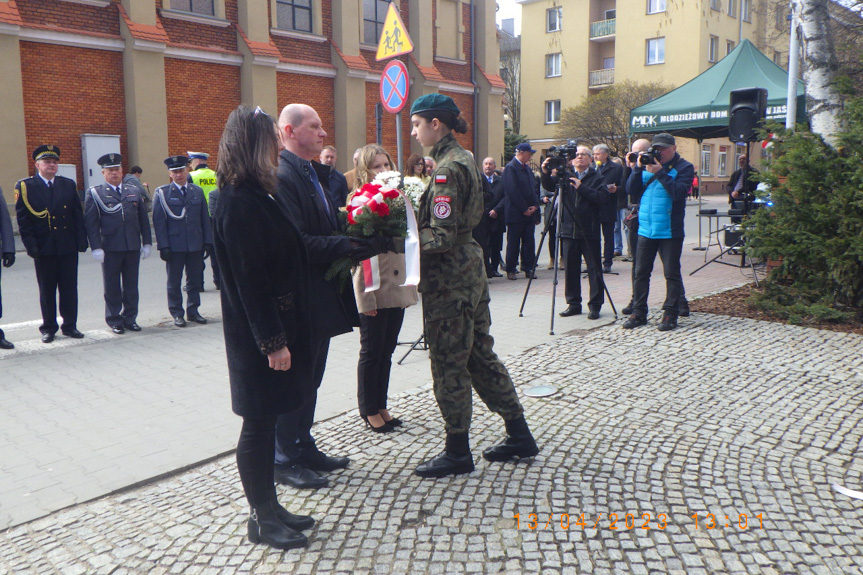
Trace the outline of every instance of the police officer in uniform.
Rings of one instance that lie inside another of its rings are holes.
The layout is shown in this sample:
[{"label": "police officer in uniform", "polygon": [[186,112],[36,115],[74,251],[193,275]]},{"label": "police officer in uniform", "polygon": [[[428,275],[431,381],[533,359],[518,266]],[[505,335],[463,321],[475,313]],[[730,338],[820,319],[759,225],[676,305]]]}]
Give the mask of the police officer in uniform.
[{"label": "police officer in uniform", "polygon": [[[187,153],[190,158],[189,173],[188,182],[193,183],[202,189],[207,203],[209,215],[212,217],[215,212],[216,203],[218,199],[218,188],[216,172],[207,166],[208,154],[204,152],[196,152],[188,151]],[[217,262],[215,258],[211,258],[211,263],[213,271],[213,282],[217,289],[220,289],[220,276]],[[204,282],[202,270],[202,277],[201,281],[203,286]],[[206,262],[203,267],[206,268]],[[215,196],[210,196],[215,193]]]},{"label": "police officer in uniform", "polygon": [[120,154],[110,152],[97,159],[106,183],[90,188],[85,195],[84,217],[89,241],[94,258],[102,264],[106,322],[115,334],[123,334],[126,329],[136,332],[142,330],[136,322],[139,298],[138,285],[140,259],[150,256],[152,240],[145,202],[139,186],[123,183],[122,158]]},{"label": "police officer in uniform", "polygon": [[204,194],[201,188],[188,182],[187,157],[180,155],[167,158],[164,162],[168,168],[172,183],[157,188],[153,200],[153,220],[160,257],[166,262],[168,307],[176,326],[185,327],[181,282],[184,268],[188,287],[186,313],[188,320],[201,324],[208,322],[198,311],[202,286],[203,260],[212,253],[212,228]]},{"label": "police officer in uniform", "polygon": [[[2,267],[11,267],[15,261],[15,245],[11,220],[9,215],[8,208],[2,193],[2,189],[0,189],[0,254],[2,254]],[[13,349],[14,345],[6,339],[4,331],[0,328],[0,349]],[[0,317],[2,317],[2,294],[0,294]]]},{"label": "police officer in uniform", "polygon": [[[32,155],[35,162],[37,174],[15,183],[16,211],[20,235],[29,256],[33,258],[40,295],[40,304],[43,321],[39,328],[43,344],[52,342],[58,329],[65,335],[74,338],[85,337],[77,328],[78,298],[77,290],[78,252],[85,252],[88,245],[81,203],[74,180],[57,175],[60,152],[57,146],[43,145],[35,149]],[[59,310],[63,320],[62,329],[57,324],[57,295],[59,291]]]},{"label": "police officer in uniform", "polygon": [[504,461],[519,457],[532,457],[538,453],[538,448],[529,430],[512,381],[505,367],[493,351],[493,339],[490,335],[489,293],[481,249],[471,235],[483,214],[483,192],[479,172],[471,155],[458,144],[452,132],[466,133],[468,127],[453,99],[433,92],[416,99],[411,108],[412,135],[425,147],[432,146],[431,155],[437,164],[429,185],[421,199],[418,220],[421,249],[421,278],[419,289],[422,294],[425,338],[428,344],[436,399],[445,421],[446,449],[441,455],[419,465],[414,473],[422,477],[441,477],[472,472],[474,468],[468,437],[472,404],[471,386],[489,408],[503,417],[507,432],[506,441],[484,451],[482,456],[489,461]]}]

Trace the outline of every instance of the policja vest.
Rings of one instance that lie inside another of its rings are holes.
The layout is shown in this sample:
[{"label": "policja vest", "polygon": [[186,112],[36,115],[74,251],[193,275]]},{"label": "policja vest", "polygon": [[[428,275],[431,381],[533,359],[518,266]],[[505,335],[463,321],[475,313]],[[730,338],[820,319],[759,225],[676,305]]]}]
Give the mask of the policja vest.
[{"label": "policja vest", "polygon": [[216,174],[216,172],[204,165],[189,174],[193,183],[198,186],[203,190],[204,196],[206,201],[209,202],[209,195],[211,191],[218,189]]}]

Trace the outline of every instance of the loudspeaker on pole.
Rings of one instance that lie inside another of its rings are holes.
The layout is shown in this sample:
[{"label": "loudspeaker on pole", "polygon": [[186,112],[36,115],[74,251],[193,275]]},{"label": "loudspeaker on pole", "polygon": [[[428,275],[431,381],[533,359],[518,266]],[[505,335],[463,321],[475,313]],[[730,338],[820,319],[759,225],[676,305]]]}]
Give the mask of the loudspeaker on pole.
[{"label": "loudspeaker on pole", "polygon": [[766,115],[767,99],[767,90],[763,88],[745,88],[731,91],[729,109],[729,139],[734,142],[753,142],[757,140],[756,129],[759,128]]}]

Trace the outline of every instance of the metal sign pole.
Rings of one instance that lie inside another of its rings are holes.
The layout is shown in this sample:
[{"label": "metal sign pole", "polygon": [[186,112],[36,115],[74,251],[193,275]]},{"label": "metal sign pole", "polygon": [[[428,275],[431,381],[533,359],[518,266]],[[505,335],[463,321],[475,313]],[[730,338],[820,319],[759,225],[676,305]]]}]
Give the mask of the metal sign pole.
[{"label": "metal sign pole", "polygon": [[401,123],[402,113],[398,112],[395,116],[395,121],[397,140],[397,163],[399,172],[404,172],[403,165],[402,135],[402,121]]}]

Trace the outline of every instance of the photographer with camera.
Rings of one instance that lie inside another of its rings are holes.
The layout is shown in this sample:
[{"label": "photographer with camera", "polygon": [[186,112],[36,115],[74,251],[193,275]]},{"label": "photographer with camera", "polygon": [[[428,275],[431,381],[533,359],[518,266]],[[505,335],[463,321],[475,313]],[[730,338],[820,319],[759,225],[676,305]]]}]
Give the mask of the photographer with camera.
[{"label": "photographer with camera", "polygon": [[[601,260],[600,239],[600,207],[610,201],[610,194],[603,178],[591,165],[592,155],[590,148],[580,146],[560,148],[556,157],[549,157],[542,163],[542,185],[547,189],[555,189],[561,176],[568,178],[569,185],[564,188],[562,201],[555,199],[556,209],[561,209],[558,236],[562,242],[562,253],[565,263],[565,295],[568,307],[558,314],[564,318],[582,313],[581,280],[581,258],[585,257],[590,288],[589,311],[588,319],[598,319],[601,306],[604,302],[603,282],[600,265]],[[564,169],[566,159],[570,161],[574,173]],[[559,176],[550,175],[553,169],[558,169]]]},{"label": "photographer with camera", "polygon": [[647,306],[650,278],[657,252],[662,260],[667,292],[663,308],[664,312],[659,331],[668,331],[676,328],[680,305],[684,292],[680,268],[680,261],[684,236],[684,216],[687,194],[694,177],[694,166],[677,154],[674,136],[666,133],[655,135],[648,150],[639,153],[637,165],[633,169],[626,187],[633,201],[639,204],[638,241],[634,263],[633,298],[632,315],[622,327],[628,330],[647,324]]}]

